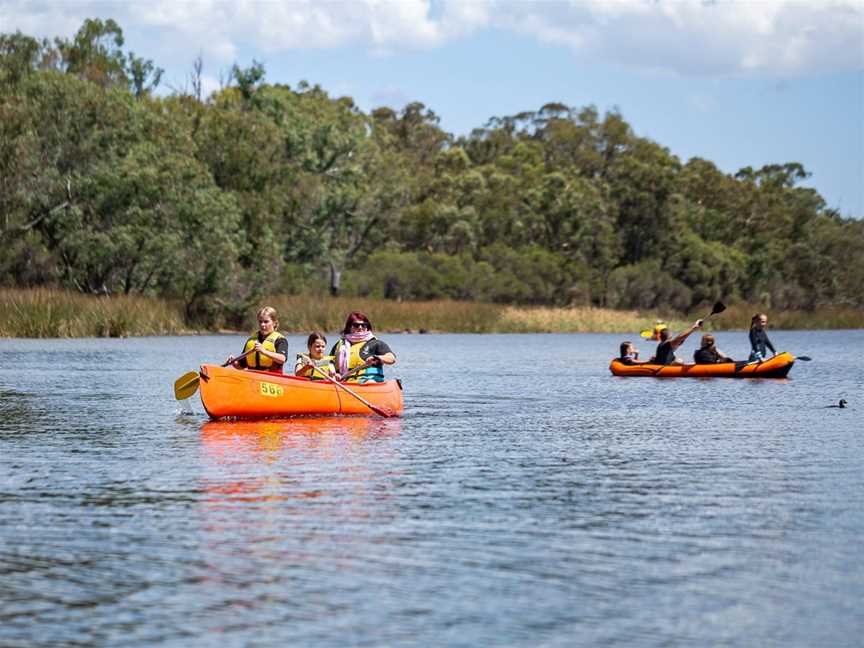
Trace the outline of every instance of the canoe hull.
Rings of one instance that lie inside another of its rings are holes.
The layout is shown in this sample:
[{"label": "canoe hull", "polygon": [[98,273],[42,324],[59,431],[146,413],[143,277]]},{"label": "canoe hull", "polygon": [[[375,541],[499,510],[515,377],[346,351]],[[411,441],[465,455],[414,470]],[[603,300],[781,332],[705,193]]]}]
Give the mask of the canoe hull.
[{"label": "canoe hull", "polygon": [[796,358],[787,352],[782,352],[765,361],[750,363],[739,362],[735,363],[668,365],[645,364],[641,365],[626,365],[614,358],[610,365],[610,370],[614,376],[631,377],[725,377],[748,378],[782,378],[787,376]]},{"label": "canoe hull", "polygon": [[[200,393],[203,406],[211,418],[263,418],[302,415],[374,415],[373,411],[358,399],[330,382],[259,371],[225,368],[212,365],[202,365],[200,372]],[[348,388],[373,405],[395,415],[401,415],[404,406],[401,384],[396,380],[389,380],[381,383],[347,384]]]}]

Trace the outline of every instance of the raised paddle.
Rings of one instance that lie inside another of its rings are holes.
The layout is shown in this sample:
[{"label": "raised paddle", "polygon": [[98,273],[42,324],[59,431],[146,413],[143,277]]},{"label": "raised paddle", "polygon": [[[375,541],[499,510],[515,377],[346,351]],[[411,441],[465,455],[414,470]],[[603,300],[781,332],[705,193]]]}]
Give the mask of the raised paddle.
[{"label": "raised paddle", "polygon": [[726,306],[721,302],[717,301],[714,305],[711,312],[703,321],[703,322],[712,316],[721,313],[726,310]]},{"label": "raised paddle", "polygon": [[[718,301],[714,305],[711,312],[705,318],[701,320],[700,326],[704,324],[711,316],[721,313],[725,311],[726,307],[722,302]],[[662,365],[653,371],[653,375],[658,375],[661,370],[667,365]]]},{"label": "raised paddle", "polygon": [[386,418],[392,417],[396,415],[393,411],[388,408],[383,408],[375,406],[355,392],[347,387],[324,372],[321,368],[313,366],[313,371],[317,371],[321,375],[327,380],[331,382],[351,395],[368,407],[374,412]]},{"label": "raised paddle", "polygon": [[[176,380],[174,384],[174,394],[176,400],[184,400],[194,395],[198,388],[200,383],[200,374],[196,371],[192,371],[183,375]],[[227,361],[219,366],[225,367],[232,363],[244,358],[256,350],[253,348],[230,361]]]}]

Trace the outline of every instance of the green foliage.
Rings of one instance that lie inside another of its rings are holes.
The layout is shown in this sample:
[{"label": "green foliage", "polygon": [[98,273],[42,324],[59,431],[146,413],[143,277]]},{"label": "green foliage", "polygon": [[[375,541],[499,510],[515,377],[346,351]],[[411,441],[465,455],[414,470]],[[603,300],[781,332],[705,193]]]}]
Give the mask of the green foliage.
[{"label": "green foliage", "polygon": [[202,103],[200,94],[153,97],[163,72],[152,62],[125,51],[122,29],[112,20],[87,19],[72,39],[40,40],[20,33],[0,35],[0,286],[60,286],[84,293],[161,296],[181,303],[188,321],[209,326],[241,324],[264,294],[329,293],[403,300],[442,299],[540,306],[600,306],[688,311],[715,300],[748,300],[765,308],[864,308],[864,227],[861,220],[840,218],[814,190],[799,185],[809,174],[798,162],[748,167],[731,176],[700,157],[682,163],[663,146],[636,135],[620,113],[549,102],[538,110],[494,118],[467,137],[455,138],[440,128],[438,116],[421,102],[362,113],[350,97],[332,97],[321,87],[302,82],[297,89],[267,83],[264,65],[234,66],[227,86]]}]

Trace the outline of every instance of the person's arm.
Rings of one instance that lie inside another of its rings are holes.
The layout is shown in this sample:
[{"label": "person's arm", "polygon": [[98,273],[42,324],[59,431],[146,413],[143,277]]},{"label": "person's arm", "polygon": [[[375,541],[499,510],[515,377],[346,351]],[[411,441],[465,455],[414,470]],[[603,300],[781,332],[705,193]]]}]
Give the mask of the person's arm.
[{"label": "person's arm", "polygon": [[307,377],[309,373],[308,364],[308,359],[305,355],[301,354],[297,354],[297,357],[294,369],[294,373],[296,376]]},{"label": "person's arm", "polygon": [[766,346],[770,349],[773,355],[776,355],[776,351],[766,333],[765,332],[764,337],[764,338]]},{"label": "person's arm", "polygon": [[[247,367],[245,356],[235,360],[235,356],[229,355],[226,362],[231,364],[235,368],[239,369]],[[245,347],[244,352],[245,354]]]},{"label": "person's arm", "polygon": [[396,363],[396,357],[388,345],[384,342],[380,340],[376,340],[377,343],[370,349],[372,353],[365,361],[366,365],[368,366],[381,364],[392,365]]},{"label": "person's arm", "polygon": [[688,330],[680,334],[674,338],[670,341],[670,345],[673,350],[677,349],[687,338],[694,331],[702,326],[702,320],[697,320]]},{"label": "person's arm", "polygon": [[278,364],[283,365],[287,362],[287,351],[288,347],[287,342],[284,338],[280,338],[276,342],[275,346],[277,351],[273,352],[266,350],[260,342],[255,342],[255,351],[269,358]]},{"label": "person's arm", "polygon": [[389,352],[384,354],[370,356],[366,361],[368,365],[378,364],[378,362],[389,365],[393,365],[396,361],[396,357],[394,353]]},{"label": "person's arm", "polygon": [[751,328],[749,332],[749,338],[751,346],[751,351],[758,351],[758,338],[757,329]]}]

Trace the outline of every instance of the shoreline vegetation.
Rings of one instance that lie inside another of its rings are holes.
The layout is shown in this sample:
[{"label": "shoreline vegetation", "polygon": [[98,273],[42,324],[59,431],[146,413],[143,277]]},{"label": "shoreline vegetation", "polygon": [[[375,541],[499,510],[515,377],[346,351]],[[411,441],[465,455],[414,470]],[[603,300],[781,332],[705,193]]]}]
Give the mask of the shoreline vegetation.
[{"label": "shoreline vegetation", "polygon": [[[378,331],[393,333],[618,333],[638,341],[640,331],[651,327],[656,320],[662,320],[677,332],[711,311],[709,306],[690,313],[660,312],[649,310],[619,310],[589,307],[540,307],[443,300],[419,301],[400,301],[370,298],[292,295],[267,297],[260,302],[276,307],[279,314],[281,331],[291,334],[304,334],[316,329],[331,333],[342,328],[346,314],[354,310],[366,311]],[[41,288],[33,289],[0,288],[0,338],[57,338],[180,335],[247,332],[201,329],[187,322],[182,304],[168,300],[137,296],[90,296],[66,290]],[[768,311],[772,329],[824,330],[864,328],[864,311],[855,308],[823,307],[812,311],[768,308],[744,303],[727,304],[726,311],[712,318],[706,331],[747,330],[752,313]],[[254,308],[250,308],[248,330],[254,330]]]},{"label": "shoreline vegetation", "polygon": [[0,34],[0,288],[62,289],[83,295],[111,295],[97,302],[49,292],[16,299],[11,313],[3,314],[0,335],[59,336],[118,336],[251,329],[252,310],[269,301],[280,310],[285,331],[338,330],[348,311],[363,308],[382,331],[611,331],[633,337],[662,317],[675,331],[706,314],[717,298],[732,308],[709,326],[746,329],[754,311],[768,311],[772,328],[830,328],[864,325],[864,217],[842,214],[805,183],[810,174],[801,161],[779,160],[726,172],[704,157],[679,158],[661,143],[639,135],[620,111],[550,101],[509,115],[493,115],[464,136],[445,131],[435,110],[419,102],[361,109],[352,97],[335,94],[307,79],[293,86],[268,78],[263,64],[233,65],[217,91],[201,91],[202,57],[195,60],[189,86],[156,93],[162,74],[157,62],[124,49],[123,30],[114,20],[85,19],[76,34],[42,39],[19,32]]}]

